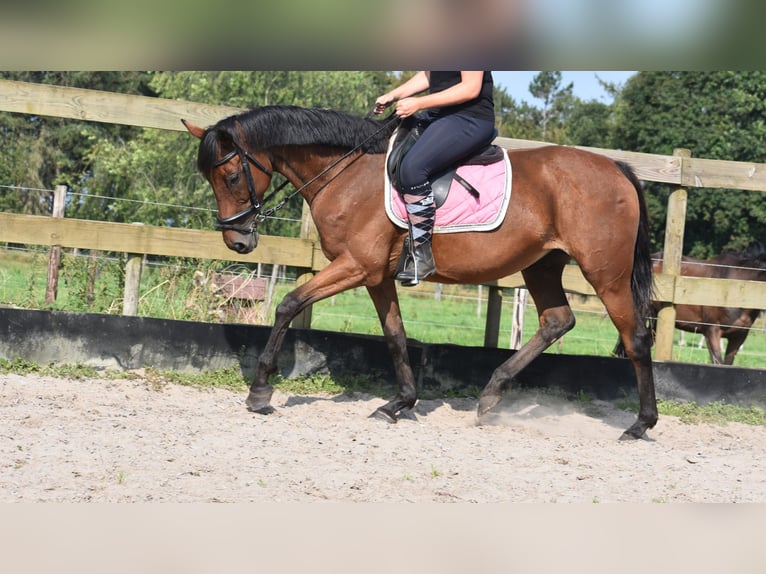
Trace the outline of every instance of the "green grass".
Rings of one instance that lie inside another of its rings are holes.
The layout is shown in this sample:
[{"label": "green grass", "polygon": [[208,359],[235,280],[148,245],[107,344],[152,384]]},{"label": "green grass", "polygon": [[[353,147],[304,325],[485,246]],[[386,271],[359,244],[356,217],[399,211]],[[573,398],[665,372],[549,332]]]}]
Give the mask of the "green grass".
[{"label": "green grass", "polygon": [[[724,425],[729,422],[734,422],[757,426],[766,426],[766,410],[755,406],[746,407],[729,404],[722,401],[718,401],[702,405],[693,402],[681,402],[658,399],[657,403],[658,411],[661,416],[672,416],[677,417],[683,422],[689,424],[705,424]],[[624,411],[635,412],[639,409],[637,401],[621,401],[616,405]]]},{"label": "green grass", "polygon": [[[45,300],[47,281],[48,254],[45,250],[13,251],[0,249],[0,304],[25,308],[113,314],[122,314],[125,255],[94,258],[84,255],[74,255],[71,249],[62,253],[57,296],[53,303],[47,304]],[[201,321],[215,319],[215,309],[224,299],[195,281],[195,272],[204,277],[216,269],[216,264],[211,262],[202,264],[196,261],[177,260],[172,264],[146,264],[143,271],[139,299],[139,315],[160,318]]]},{"label": "green grass", "polygon": [[[441,299],[436,298],[431,285],[415,290],[400,290],[400,304],[408,337],[427,343],[450,344],[465,346],[483,346],[486,321],[486,288],[479,302],[479,288],[472,286],[444,286]],[[312,328],[343,332],[382,335],[382,331],[370,299],[364,289],[357,289],[314,304],[312,316]],[[574,309],[577,316],[577,327],[549,349],[548,352],[572,354],[609,355],[617,340],[617,332],[606,314],[585,309]],[[512,312],[512,292],[504,300],[501,321],[499,347],[508,348],[510,344]],[[530,306],[525,310],[525,328],[523,341],[528,341],[537,325],[536,310]]]},{"label": "green grass", "polygon": [[79,364],[49,365],[41,365],[24,359],[18,358],[10,359],[0,358],[0,374],[13,373],[22,375],[29,374],[35,374],[45,376],[51,376],[72,379],[99,378],[129,378],[131,375],[122,371],[108,371],[98,370],[92,367]]}]

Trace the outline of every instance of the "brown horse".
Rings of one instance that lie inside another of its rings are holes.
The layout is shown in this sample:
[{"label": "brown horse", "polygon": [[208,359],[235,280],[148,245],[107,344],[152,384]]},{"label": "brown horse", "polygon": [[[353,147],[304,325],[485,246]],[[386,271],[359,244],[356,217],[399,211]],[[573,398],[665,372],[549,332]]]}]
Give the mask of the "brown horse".
[{"label": "brown horse", "polygon": [[[184,122],[189,132],[200,140],[198,168],[213,187],[219,210],[218,225],[228,248],[246,254],[257,246],[256,224],[264,217],[262,201],[274,171],[284,175],[308,203],[320,237],[322,252],[332,262],[308,281],[287,294],[277,307],[273,329],[259,360],[246,403],[250,411],[271,413],[269,375],[276,371],[276,359],[291,320],[309,305],[343,291],[364,285],[374,303],[392,359],[399,389],[397,396],[372,414],[393,423],[401,409],[413,407],[417,399],[414,376],[408,360],[406,338],[393,274],[401,253],[405,231],[388,220],[384,207],[384,154],[395,123],[359,117],[335,111],[269,105],[227,118],[206,129]],[[638,438],[657,423],[657,411],[651,360],[651,333],[646,320],[651,302],[652,283],[646,210],[640,184],[627,166],[598,155],[567,147],[551,146],[509,153],[513,167],[513,194],[504,222],[494,231],[437,234],[432,241],[438,271],[430,281],[455,284],[481,284],[521,271],[539,312],[539,329],[529,342],[496,369],[479,397],[478,416],[495,406],[515,375],[576,324],[560,281],[564,266],[573,258],[604,304],[621,337],[635,370],[640,404],[637,420],[621,438]]]},{"label": "brown horse", "polygon": [[[705,338],[712,363],[732,365],[737,353],[746,339],[754,322],[760,314],[762,310],[733,307],[728,308],[711,306],[678,304],[676,308],[676,328],[684,331],[701,333]],[[766,281],[766,250],[761,243],[754,243],[744,252],[725,252],[710,259],[697,259],[683,256],[680,275],[696,277],[717,278],[757,281]],[[655,261],[654,270],[657,274],[663,270],[662,252],[652,256]],[[722,337],[727,339],[726,354],[722,356]],[[655,304],[655,311],[659,311],[659,304]]]}]

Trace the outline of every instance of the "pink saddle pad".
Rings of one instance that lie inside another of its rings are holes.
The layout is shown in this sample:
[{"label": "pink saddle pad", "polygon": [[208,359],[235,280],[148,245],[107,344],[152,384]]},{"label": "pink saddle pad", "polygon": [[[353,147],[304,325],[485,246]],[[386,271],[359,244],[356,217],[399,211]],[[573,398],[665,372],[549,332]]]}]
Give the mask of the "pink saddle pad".
[{"label": "pink saddle pad", "polygon": [[[473,197],[460,182],[453,181],[446,201],[436,211],[434,233],[444,233],[468,231],[488,231],[496,228],[504,219],[511,194],[511,166],[505,149],[503,149],[503,160],[486,166],[480,165],[459,166],[457,173],[479,191],[479,198]],[[387,216],[398,226],[407,228],[406,208],[400,194],[395,190],[386,173],[385,190],[385,204]]]}]

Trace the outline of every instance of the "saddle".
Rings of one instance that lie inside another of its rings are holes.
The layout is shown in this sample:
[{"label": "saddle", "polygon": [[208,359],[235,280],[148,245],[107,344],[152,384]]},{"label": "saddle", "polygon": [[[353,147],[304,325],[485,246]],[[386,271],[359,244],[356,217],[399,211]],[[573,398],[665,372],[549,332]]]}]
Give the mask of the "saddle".
[{"label": "saddle", "polygon": [[[497,137],[497,130],[495,130],[486,145],[473,154],[434,176],[431,182],[435,204],[437,208],[444,204],[453,181],[459,183],[475,198],[479,198],[479,191],[456,172],[461,165],[490,165],[496,162],[504,160],[503,149],[491,143]],[[406,154],[422,134],[429,122],[415,116],[403,119],[394,136],[386,166],[390,182],[395,189],[401,189],[398,176],[401,162]]]}]

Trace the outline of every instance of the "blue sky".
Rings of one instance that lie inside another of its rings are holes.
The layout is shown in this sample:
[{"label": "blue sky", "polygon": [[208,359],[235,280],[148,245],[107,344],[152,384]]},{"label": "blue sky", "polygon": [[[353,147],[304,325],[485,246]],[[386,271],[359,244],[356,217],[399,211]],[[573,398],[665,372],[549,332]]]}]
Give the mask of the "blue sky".
[{"label": "blue sky", "polygon": [[[574,95],[586,101],[594,99],[606,103],[611,103],[611,99],[599,84],[598,79],[619,84],[623,84],[631,76],[637,72],[634,71],[562,71],[562,86],[566,86],[569,82],[573,82],[573,91]],[[518,101],[523,101],[533,105],[539,106],[542,102],[533,98],[529,92],[529,84],[539,71],[493,71],[493,77],[496,84],[504,89],[512,97]]]}]

